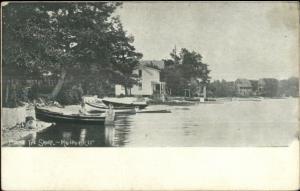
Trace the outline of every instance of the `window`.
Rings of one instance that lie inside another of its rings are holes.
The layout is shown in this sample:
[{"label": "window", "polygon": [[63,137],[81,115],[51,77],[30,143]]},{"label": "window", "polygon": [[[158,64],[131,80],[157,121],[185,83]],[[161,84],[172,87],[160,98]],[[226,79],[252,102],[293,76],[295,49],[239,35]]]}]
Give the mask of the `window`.
[{"label": "window", "polygon": [[139,90],[142,90],[142,83],[140,81],[138,84]]},{"label": "window", "polygon": [[139,72],[139,78],[143,77],[142,76],[142,70],[137,71]]}]

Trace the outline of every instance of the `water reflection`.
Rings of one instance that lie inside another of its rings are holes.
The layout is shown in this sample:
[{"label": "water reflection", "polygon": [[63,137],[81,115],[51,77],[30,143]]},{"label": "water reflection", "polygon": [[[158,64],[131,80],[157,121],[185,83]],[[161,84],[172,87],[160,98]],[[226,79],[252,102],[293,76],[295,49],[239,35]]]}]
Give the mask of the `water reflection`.
[{"label": "water reflection", "polygon": [[80,133],[79,141],[84,142],[85,142],[86,136],[86,131],[88,130],[84,129],[82,129],[81,128]]},{"label": "water reflection", "polygon": [[64,124],[58,124],[53,126],[52,126],[45,130],[41,132],[37,133],[33,136],[26,140],[25,146],[30,147],[110,147],[117,146],[115,136],[115,130],[114,126],[103,126],[105,125],[99,126],[86,125]]},{"label": "water reflection", "polygon": [[128,116],[124,115],[125,116],[117,116],[114,126],[115,133],[114,134],[115,142],[115,146],[124,146],[129,143],[129,139],[132,127],[133,129],[134,127],[133,118],[137,116],[131,116],[133,115]]},{"label": "water reflection", "polygon": [[64,131],[66,132],[62,132],[62,140],[67,141],[71,141],[72,139],[72,132],[70,131]]},{"label": "water reflection", "polygon": [[202,104],[186,107],[171,106],[167,107],[173,112],[163,114],[155,113],[149,114],[145,113],[141,113],[134,115],[117,116],[114,125],[106,126],[99,126],[68,124],[58,124],[49,128],[42,132],[38,133],[27,140],[26,146],[34,146],[39,147],[43,146],[66,147],[141,147],[156,146],[160,147],[171,146],[181,146],[185,147],[196,146],[286,146],[293,140],[298,129],[297,112],[297,99],[291,99],[283,101],[271,100],[266,100],[259,102],[227,102],[223,104]]},{"label": "water reflection", "polygon": [[37,133],[26,140],[25,146],[30,147],[83,147],[87,146],[92,147],[117,147],[124,146],[129,143],[129,137],[131,130],[132,124],[132,120],[129,116],[123,115],[125,116],[119,116],[117,117],[114,125],[88,125],[66,124],[56,124],[41,132]]},{"label": "water reflection", "polygon": [[112,146],[112,147],[116,146],[115,139],[115,131],[114,126],[106,126],[105,129],[105,145],[108,146]]}]

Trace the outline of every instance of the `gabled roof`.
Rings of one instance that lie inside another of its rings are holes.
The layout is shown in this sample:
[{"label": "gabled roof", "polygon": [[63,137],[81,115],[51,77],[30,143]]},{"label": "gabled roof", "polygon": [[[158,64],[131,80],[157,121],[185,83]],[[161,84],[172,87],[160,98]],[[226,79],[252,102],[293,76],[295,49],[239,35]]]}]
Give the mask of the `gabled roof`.
[{"label": "gabled roof", "polygon": [[148,70],[153,70],[159,72],[162,70],[149,66],[145,65],[140,65],[135,69]]},{"label": "gabled roof", "polygon": [[235,82],[235,83],[240,85],[244,87],[252,87],[250,80],[246,79],[237,79]]}]

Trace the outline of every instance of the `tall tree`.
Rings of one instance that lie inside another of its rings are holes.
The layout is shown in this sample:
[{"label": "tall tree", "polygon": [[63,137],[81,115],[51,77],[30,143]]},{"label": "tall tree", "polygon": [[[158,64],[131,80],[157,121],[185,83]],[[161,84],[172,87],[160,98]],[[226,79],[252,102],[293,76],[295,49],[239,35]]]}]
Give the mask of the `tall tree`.
[{"label": "tall tree", "polygon": [[[198,53],[194,51],[190,51],[184,48],[180,52],[178,57],[175,50],[170,55],[172,59],[165,60],[165,68],[163,72],[164,79],[167,83],[167,86],[172,89],[174,93],[181,95],[179,92],[184,92],[184,89],[188,89],[192,90],[192,94],[199,94],[201,91],[201,87],[206,86],[209,82],[209,78],[210,80],[209,74],[210,70],[208,70],[208,65],[202,62],[202,56]],[[176,86],[172,81],[178,82]],[[177,77],[172,74],[176,73]]]},{"label": "tall tree", "polygon": [[299,95],[299,78],[295,77],[292,77],[286,80],[280,80],[279,83],[278,92],[279,96],[289,96],[298,97]]},{"label": "tall tree", "polygon": [[95,88],[100,82],[108,84],[120,76],[126,79],[125,83],[128,84],[132,70],[137,64],[142,55],[136,52],[132,44],[133,38],[127,36],[119,19],[112,16],[117,7],[122,4],[118,2],[81,2],[77,3],[10,3],[3,8],[3,37],[4,41],[3,52],[3,62],[5,66],[4,74],[10,75],[13,70],[28,76],[32,76],[35,71],[36,76],[41,76],[46,72],[58,77],[58,82],[49,97],[55,98],[59,93],[67,78],[76,76],[75,81],[87,84],[92,84]]},{"label": "tall tree", "polygon": [[273,78],[264,78],[264,83],[262,95],[268,97],[274,97],[278,95],[278,93],[279,81],[277,79]]},{"label": "tall tree", "polygon": [[139,61],[142,57],[141,53],[136,52],[135,48],[131,44],[134,40],[134,36],[127,36],[120,21],[118,17],[117,17],[113,20],[115,27],[115,35],[111,37],[111,42],[113,43],[112,60],[115,77],[113,81],[115,83],[123,85],[125,88],[125,94],[128,95],[128,88],[130,88],[135,84],[137,83],[137,78],[138,76],[133,74],[133,70],[136,68],[139,63]]},{"label": "tall tree", "polygon": [[235,96],[235,87],[234,82],[230,81],[229,82],[224,80],[216,80],[210,83],[209,82],[208,91],[210,96],[217,97],[231,97]]}]

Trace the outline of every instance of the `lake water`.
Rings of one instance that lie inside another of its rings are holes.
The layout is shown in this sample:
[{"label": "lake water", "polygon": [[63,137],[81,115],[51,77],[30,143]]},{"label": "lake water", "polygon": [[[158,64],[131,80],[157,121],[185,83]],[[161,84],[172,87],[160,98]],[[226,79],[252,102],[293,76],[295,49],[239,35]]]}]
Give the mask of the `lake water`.
[{"label": "lake water", "polygon": [[173,113],[140,113],[132,115],[117,116],[114,126],[102,126],[66,125],[58,124],[38,133],[34,139],[30,141],[26,141],[26,146],[53,146],[57,147],[64,146],[97,147],[186,147],[209,146],[225,147],[230,146],[239,147],[250,146],[288,146],[293,140],[297,138],[298,130],[298,99],[292,98],[286,99],[267,99],[260,101],[228,101],[223,103],[197,104],[190,106],[176,106],[154,105],[149,106],[149,108],[168,109]]}]

